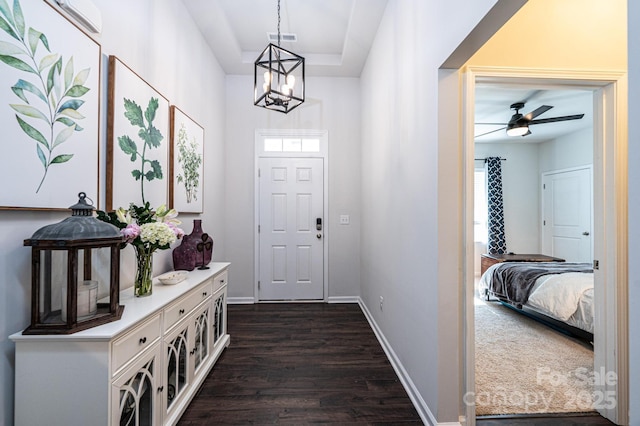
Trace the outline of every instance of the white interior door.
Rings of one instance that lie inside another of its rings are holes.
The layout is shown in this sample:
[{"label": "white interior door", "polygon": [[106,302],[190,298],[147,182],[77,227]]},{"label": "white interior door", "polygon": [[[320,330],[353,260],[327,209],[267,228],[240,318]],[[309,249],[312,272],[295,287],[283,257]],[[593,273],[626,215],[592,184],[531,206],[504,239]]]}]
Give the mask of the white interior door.
[{"label": "white interior door", "polygon": [[324,266],[324,220],[323,215],[324,205],[324,175],[322,158],[275,158],[259,158],[259,283],[258,288],[260,301],[296,300],[320,300],[324,298],[323,270]]},{"label": "white interior door", "polygon": [[593,261],[592,218],[592,173],[590,167],[554,173],[543,174],[543,253],[553,256],[562,258],[569,262],[589,262]]}]

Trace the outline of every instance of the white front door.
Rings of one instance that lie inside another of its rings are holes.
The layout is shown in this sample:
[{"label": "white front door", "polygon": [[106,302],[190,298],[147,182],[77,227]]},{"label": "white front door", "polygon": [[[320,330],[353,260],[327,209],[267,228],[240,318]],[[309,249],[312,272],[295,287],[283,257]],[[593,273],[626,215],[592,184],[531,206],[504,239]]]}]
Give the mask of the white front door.
[{"label": "white front door", "polygon": [[543,253],[564,259],[569,262],[589,262],[593,261],[592,246],[592,175],[590,167],[566,171],[543,174]]},{"label": "white front door", "polygon": [[323,236],[324,232],[324,171],[322,158],[272,158],[259,158],[259,297],[259,301],[298,300],[322,300],[324,296],[324,284],[323,280],[324,260]]}]

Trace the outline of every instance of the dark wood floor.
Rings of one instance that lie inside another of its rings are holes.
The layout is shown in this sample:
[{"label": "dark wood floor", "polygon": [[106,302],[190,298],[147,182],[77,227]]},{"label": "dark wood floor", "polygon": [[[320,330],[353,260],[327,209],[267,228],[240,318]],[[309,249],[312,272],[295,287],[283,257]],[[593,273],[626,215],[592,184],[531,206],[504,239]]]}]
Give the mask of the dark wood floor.
[{"label": "dark wood floor", "polygon": [[[354,304],[258,304],[254,305],[229,305],[228,310],[228,330],[231,336],[231,345],[225,350],[180,420],[179,425],[257,425],[278,424],[301,425],[316,423],[351,425],[356,424],[387,425],[423,425],[418,415],[358,305]],[[496,417],[477,419],[478,426],[531,425],[612,425],[600,416],[542,418],[538,417]]]},{"label": "dark wood floor", "polygon": [[231,336],[231,344],[225,351],[180,420],[179,425],[265,424],[284,424],[301,425],[313,423],[346,424],[377,424],[422,425],[421,420],[358,305],[354,304],[258,304],[254,305],[230,305],[228,311],[228,331]]},{"label": "dark wood floor", "polygon": [[479,418],[475,421],[477,426],[504,426],[508,425],[521,426],[604,426],[615,425],[597,414],[563,414],[552,416],[537,415],[505,416],[488,416],[483,418]]}]

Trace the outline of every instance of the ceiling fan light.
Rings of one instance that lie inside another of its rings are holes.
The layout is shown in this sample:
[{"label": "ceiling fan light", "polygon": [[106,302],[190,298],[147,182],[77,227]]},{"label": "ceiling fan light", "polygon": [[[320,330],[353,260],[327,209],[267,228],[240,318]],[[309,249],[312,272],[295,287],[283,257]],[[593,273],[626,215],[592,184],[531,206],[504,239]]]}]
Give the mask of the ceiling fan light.
[{"label": "ceiling fan light", "polygon": [[529,129],[527,125],[518,125],[516,124],[512,126],[508,126],[506,132],[508,136],[522,136],[526,135],[529,131]]}]

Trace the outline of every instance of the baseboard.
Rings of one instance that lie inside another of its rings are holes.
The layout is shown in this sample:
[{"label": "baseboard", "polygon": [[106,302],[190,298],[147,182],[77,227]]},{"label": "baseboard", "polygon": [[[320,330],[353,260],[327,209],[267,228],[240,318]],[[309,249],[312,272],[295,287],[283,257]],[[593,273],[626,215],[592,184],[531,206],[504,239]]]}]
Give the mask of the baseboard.
[{"label": "baseboard", "polygon": [[360,299],[359,297],[355,296],[345,296],[341,297],[330,297],[327,299],[327,303],[333,304],[346,303],[359,303]]},{"label": "baseboard", "polygon": [[[345,296],[343,297],[329,297],[326,302],[332,304],[349,303],[359,303],[360,298],[356,296]],[[254,304],[258,302],[252,297],[227,297],[227,304]],[[287,300],[282,303],[289,303]],[[297,301],[301,303],[304,301]]]},{"label": "baseboard", "polygon": [[422,420],[425,425],[442,426],[460,426],[460,423],[452,422],[442,423],[438,423],[427,405],[390,345],[386,339],[369,311],[361,298],[358,298],[358,303],[362,310],[370,325],[401,382],[413,404]]},{"label": "baseboard", "polygon": [[227,304],[254,304],[256,300],[252,297],[228,297],[227,300]]}]

